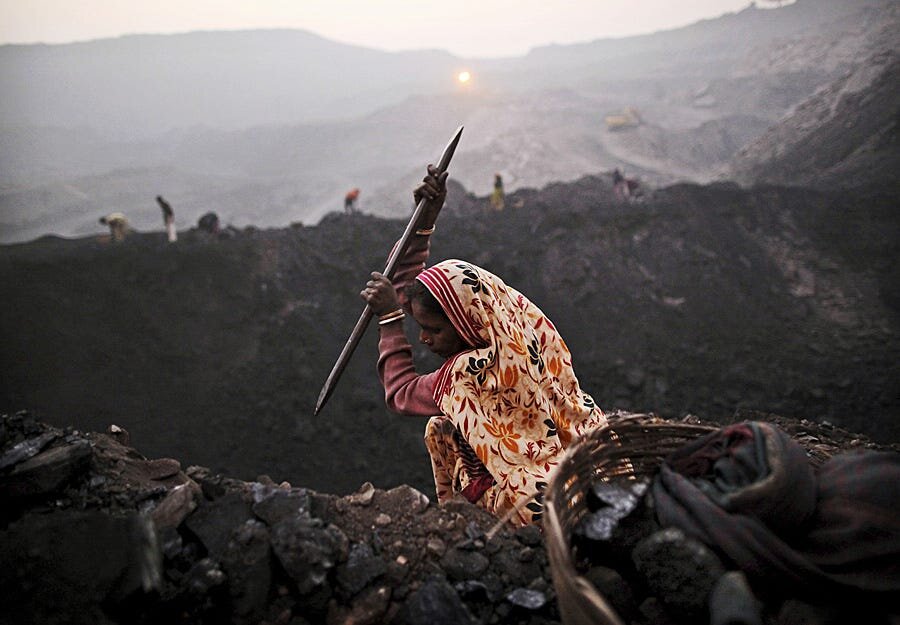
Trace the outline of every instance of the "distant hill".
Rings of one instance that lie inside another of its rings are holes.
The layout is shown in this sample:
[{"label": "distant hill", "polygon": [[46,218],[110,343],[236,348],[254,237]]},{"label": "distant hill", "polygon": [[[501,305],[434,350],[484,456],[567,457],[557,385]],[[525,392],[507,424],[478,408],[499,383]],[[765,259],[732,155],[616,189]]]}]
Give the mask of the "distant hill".
[{"label": "distant hill", "polygon": [[[454,184],[434,239],[433,260],[456,256],[483,265],[531,297],[554,320],[571,349],[580,382],[604,409],[622,408],[676,417],[689,413],[715,421],[744,408],[830,422],[890,442],[900,441],[900,277],[895,250],[900,231],[895,202],[847,192],[824,194],[808,189],[761,187],[748,191],[731,184],[670,186],[636,203],[616,203],[607,177],[586,177],[575,182],[510,192],[504,213],[490,212],[487,200]],[[92,237],[70,240],[46,237],[30,243],[0,247],[0,278],[7,303],[0,308],[0,413],[28,409],[47,422],[101,432],[112,422],[126,428],[150,457],[171,456],[249,480],[260,473],[332,492],[350,492],[367,480],[384,487],[406,482],[428,492],[431,478],[422,441],[423,421],[387,414],[375,370],[375,330],[370,328],[323,413],[311,416],[318,392],[361,310],[360,281],[382,263],[405,224],[400,220],[332,213],[317,226],[231,232],[230,238],[210,239],[183,228],[177,245],[167,245],[162,231],[140,234],[115,247]],[[440,363],[418,349],[422,370]]]},{"label": "distant hill", "polygon": [[817,93],[797,107],[793,113],[736,155],[727,175],[745,184],[789,184],[824,187],[864,188],[869,191],[895,193],[900,189],[900,127],[900,55],[892,50],[877,55]]},{"label": "distant hill", "polygon": [[[23,241],[49,233],[78,237],[99,231],[98,216],[123,210],[138,230],[157,229],[162,220],[153,198],[161,193],[174,205],[176,224],[185,229],[211,209],[233,225],[282,226],[296,222],[313,223],[340,207],[346,189],[361,187],[360,208],[371,215],[400,216],[408,211],[408,196],[426,162],[435,159],[456,126],[467,127],[451,172],[468,190],[487,194],[496,171],[502,174],[509,191],[610,173],[617,166],[649,188],[685,181],[704,183],[721,177],[734,156],[816,93],[862,67],[866,60],[896,45],[900,23],[896,4],[887,0],[800,0],[779,9],[748,9],[679,29],[642,36],[536,49],[521,58],[462,60],[437,50],[398,54],[341,45],[301,31],[257,31],[132,37],[58,46],[0,46],[0,88],[10,97],[0,98],[0,242]],[[637,126],[611,131],[603,119],[627,107],[639,111]],[[452,82],[462,61],[476,76],[467,89]],[[798,171],[799,182],[816,178]]]},{"label": "distant hill", "polygon": [[268,124],[291,124],[356,117],[402,101],[413,95],[451,91],[453,78],[464,62],[486,88],[526,91],[578,87],[586,80],[625,81],[693,75],[706,80],[728,75],[735,62],[771,41],[821,28],[865,6],[882,4],[873,0],[802,0],[779,10],[748,9],[680,29],[641,36],[535,49],[524,57],[492,60],[462,59],[437,50],[392,53],[334,42],[302,30],[272,30],[188,33],[173,35],[136,35],[70,44],[0,45],[0,90],[7,95],[0,102],[0,118],[5,126],[86,127],[115,138],[147,138],[173,129],[203,126],[226,131]]},{"label": "distant hill", "polygon": [[7,126],[85,127],[114,139],[138,139],[156,136],[173,129],[199,126],[227,130],[267,124],[288,124],[356,116],[399,101],[420,90],[435,90],[460,62],[445,51],[423,51],[391,53],[334,42],[302,30],[260,30],[224,32],[196,32],[174,35],[137,35],[71,44],[0,45],[0,87],[7,95],[0,103],[0,117]]}]

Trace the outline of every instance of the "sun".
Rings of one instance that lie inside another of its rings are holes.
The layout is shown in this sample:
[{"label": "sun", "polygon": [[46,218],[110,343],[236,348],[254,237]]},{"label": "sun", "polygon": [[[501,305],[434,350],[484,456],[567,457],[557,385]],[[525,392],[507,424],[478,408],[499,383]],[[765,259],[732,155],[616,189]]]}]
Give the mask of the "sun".
[{"label": "sun", "polygon": [[462,71],[458,74],[457,79],[462,84],[468,83],[471,79],[471,75],[469,71]]}]

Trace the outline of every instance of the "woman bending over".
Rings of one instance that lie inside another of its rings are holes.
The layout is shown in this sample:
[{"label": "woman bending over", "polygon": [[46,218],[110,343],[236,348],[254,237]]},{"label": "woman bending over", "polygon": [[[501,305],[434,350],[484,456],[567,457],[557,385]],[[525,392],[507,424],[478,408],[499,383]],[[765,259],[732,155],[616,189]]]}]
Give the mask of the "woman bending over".
[{"label": "woman bending over", "polygon": [[[409,249],[399,264],[392,283],[376,271],[360,295],[379,317],[380,332],[378,370],[389,409],[402,414],[429,417],[424,438],[431,459],[438,502],[443,502],[458,494],[501,518],[517,507],[511,522],[521,525],[540,522],[542,510],[542,493],[554,468],[573,439],[607,422],[590,396],[581,390],[573,369],[570,351],[552,323],[531,301],[487,270],[462,260],[446,260],[425,269],[433,223],[446,195],[446,173],[439,176],[429,165],[428,174],[413,195],[417,203],[424,196],[428,201]],[[419,341],[446,361],[436,372],[417,374],[401,321],[407,311],[420,326]]]}]

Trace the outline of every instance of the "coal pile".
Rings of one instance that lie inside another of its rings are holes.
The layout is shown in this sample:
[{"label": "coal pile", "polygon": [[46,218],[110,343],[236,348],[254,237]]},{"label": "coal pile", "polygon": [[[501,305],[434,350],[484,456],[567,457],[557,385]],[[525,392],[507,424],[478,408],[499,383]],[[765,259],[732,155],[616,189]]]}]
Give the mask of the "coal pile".
[{"label": "coal pile", "polygon": [[[824,602],[794,597],[787,599],[762,595],[754,590],[743,571],[733,569],[711,548],[676,527],[661,527],[654,517],[652,500],[646,496],[648,483],[644,481],[621,487],[598,483],[598,499],[588,504],[594,509],[581,527],[576,528],[574,539],[576,553],[580,554],[582,574],[612,606],[625,623],[688,625],[701,623],[755,625],[766,623],[782,625],[862,622],[887,625],[897,618],[896,612],[873,600],[849,605],[844,601]],[[617,513],[628,513],[610,523],[609,509],[617,509]]]},{"label": "coal pile", "polygon": [[[851,193],[823,194],[806,189],[768,187],[747,191],[732,185],[680,185],[651,192],[638,203],[616,202],[609,177],[588,177],[576,182],[510,192],[504,212],[453,184],[433,242],[432,261],[461,257],[487,268],[529,296],[554,321],[572,352],[579,381],[605,411],[620,409],[678,419],[689,413],[716,422],[744,408],[839,425],[885,442],[900,440],[900,267],[895,250],[900,224],[893,196],[876,201]],[[0,308],[0,412],[30,411],[51,425],[103,432],[110,422],[126,428],[151,457],[171,457],[247,481],[263,473],[324,492],[350,494],[367,481],[387,489],[404,483],[429,493],[433,483],[422,438],[425,421],[389,414],[375,370],[377,332],[370,327],[322,414],[312,416],[318,393],[361,311],[360,282],[383,262],[406,223],[362,214],[332,214],[316,226],[265,230],[248,228],[214,241],[189,230],[169,245],[163,232],[136,233],[121,245],[106,245],[93,238],[67,240],[49,237],[22,245],[0,246],[0,278],[9,305]],[[415,347],[422,373],[441,365],[429,352]],[[416,346],[415,322],[406,320],[407,334]]]},{"label": "coal pile", "polygon": [[147,459],[130,446],[128,433],[115,426],[103,434],[56,429],[22,413],[3,417],[0,487],[3,493],[2,584],[7,596],[2,623],[269,623],[273,624],[340,623],[456,624],[461,623],[557,623],[559,619],[539,529],[501,530],[488,541],[485,535],[497,520],[463,500],[438,507],[419,491],[404,485],[385,491],[366,483],[355,494],[341,497],[273,481],[263,475],[253,483],[232,479],[198,466],[183,468],[173,459]]},{"label": "coal pile", "polygon": [[[301,625],[320,623],[473,624],[548,624],[561,622],[542,531],[535,527],[512,529],[463,499],[436,507],[425,494],[405,484],[385,491],[364,483],[355,493],[342,497],[271,480],[265,474],[252,481],[237,480],[196,465],[185,468],[174,458],[148,459],[131,446],[130,434],[114,424],[104,434],[54,428],[23,411],[0,420],[0,491],[3,495],[0,581],[7,595],[1,623],[259,623]],[[753,599],[739,575],[724,575],[723,565],[709,549],[671,528],[660,528],[646,504],[646,482],[635,482],[625,487],[598,484],[588,504],[594,511],[574,533],[573,546],[583,573],[630,624],[655,625],[706,621],[707,596],[725,595],[720,611]],[[879,447],[867,438],[834,428],[829,429],[766,414],[813,451]],[[789,606],[806,618],[804,605]]]}]

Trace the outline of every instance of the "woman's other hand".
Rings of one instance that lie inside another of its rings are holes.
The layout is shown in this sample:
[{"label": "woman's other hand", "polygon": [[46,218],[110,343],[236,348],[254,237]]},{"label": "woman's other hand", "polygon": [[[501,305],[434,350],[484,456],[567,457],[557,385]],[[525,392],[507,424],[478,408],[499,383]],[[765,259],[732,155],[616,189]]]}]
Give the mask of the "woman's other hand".
[{"label": "woman's other hand", "polygon": [[366,284],[366,288],[360,292],[361,298],[369,304],[375,314],[380,316],[394,311],[401,308],[396,291],[390,281],[382,274],[378,272],[372,272],[372,277]]},{"label": "woman's other hand", "polygon": [[424,197],[427,201],[419,221],[416,225],[418,229],[428,229],[433,226],[439,212],[443,206],[446,196],[446,183],[448,172],[439,173],[435,165],[429,164],[427,168],[427,173],[422,182],[414,191],[414,199],[416,206]]}]

